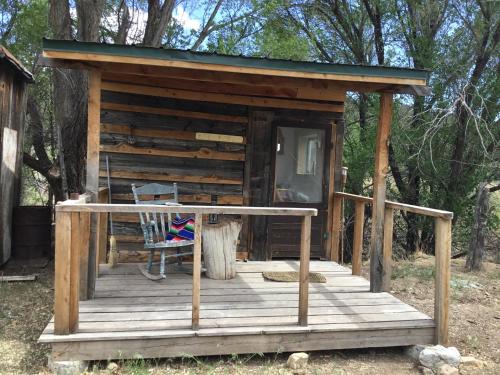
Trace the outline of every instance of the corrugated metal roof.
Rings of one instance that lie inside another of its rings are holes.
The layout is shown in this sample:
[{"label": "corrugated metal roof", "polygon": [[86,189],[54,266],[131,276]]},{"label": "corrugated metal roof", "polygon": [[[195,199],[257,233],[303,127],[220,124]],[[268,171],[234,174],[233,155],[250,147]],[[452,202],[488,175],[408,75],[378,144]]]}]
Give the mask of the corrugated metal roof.
[{"label": "corrugated metal roof", "polygon": [[34,82],[34,79],[32,73],[25,68],[14,56],[7,48],[2,45],[0,45],[0,59],[4,59],[10,63],[14,68],[16,70],[29,82]]},{"label": "corrugated metal roof", "polygon": [[132,45],[123,45],[75,41],[43,39],[43,49],[49,51],[73,52],[145,58],[191,62],[209,64],[215,64],[250,68],[284,70],[301,72],[346,75],[415,79],[428,81],[430,72],[425,70],[395,67],[340,64],[300,61],[243,56],[216,54],[218,53],[197,52],[186,50],[147,47]]}]

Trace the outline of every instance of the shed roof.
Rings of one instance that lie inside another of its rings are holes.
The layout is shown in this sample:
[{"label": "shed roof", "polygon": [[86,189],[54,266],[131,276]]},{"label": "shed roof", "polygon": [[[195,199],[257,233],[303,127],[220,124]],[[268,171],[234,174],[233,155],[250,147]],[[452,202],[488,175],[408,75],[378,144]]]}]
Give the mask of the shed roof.
[{"label": "shed roof", "polygon": [[102,63],[119,63],[156,66],[162,67],[207,70],[222,72],[261,75],[294,78],[302,78],[343,82],[349,90],[349,83],[353,83],[353,91],[358,91],[369,84],[376,91],[381,88],[398,92],[410,92],[421,95],[425,93],[430,71],[425,70],[395,67],[339,64],[285,60],[242,56],[224,55],[215,53],[199,52],[184,50],[145,47],[132,45],[121,45],[100,43],[44,39],[43,43],[44,57],[57,60]]},{"label": "shed roof", "polygon": [[0,45],[0,59],[3,60],[7,61],[14,69],[20,73],[27,82],[32,82],[34,81],[32,73],[25,68],[15,57],[7,48],[2,45]]}]

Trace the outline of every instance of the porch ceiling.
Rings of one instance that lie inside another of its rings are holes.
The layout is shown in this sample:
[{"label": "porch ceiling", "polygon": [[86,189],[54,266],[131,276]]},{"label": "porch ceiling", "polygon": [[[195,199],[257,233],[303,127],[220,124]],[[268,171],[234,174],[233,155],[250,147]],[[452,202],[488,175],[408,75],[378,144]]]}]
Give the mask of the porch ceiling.
[{"label": "porch ceiling", "polygon": [[[223,55],[179,50],[71,41],[65,41],[44,39],[43,44],[44,65],[80,69],[90,69],[95,68],[103,71],[103,77],[121,75],[123,81],[131,81],[138,76],[154,77],[155,81],[145,83],[161,86],[161,79],[174,78],[180,81],[191,81],[224,84],[219,90],[231,94],[231,90],[242,93],[241,89],[274,88],[270,91],[259,91],[257,95],[306,99],[335,101],[347,91],[407,93],[417,95],[426,95],[428,91],[427,84],[429,72],[424,70],[390,67],[321,63]],[[283,92],[283,89],[300,89],[300,93]]]}]

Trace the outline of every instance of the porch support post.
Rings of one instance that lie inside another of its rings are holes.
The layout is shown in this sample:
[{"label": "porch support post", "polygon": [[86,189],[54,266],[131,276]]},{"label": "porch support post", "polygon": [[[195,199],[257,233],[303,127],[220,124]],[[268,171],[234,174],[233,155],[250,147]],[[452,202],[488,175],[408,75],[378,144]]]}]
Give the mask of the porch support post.
[{"label": "porch support post", "polygon": [[200,310],[200,294],[201,272],[201,263],[202,229],[202,225],[203,215],[200,213],[196,213],[195,216],[194,240],[193,263],[193,270],[192,293],[192,330],[199,330]]},{"label": "porch support post", "polygon": [[373,183],[372,229],[371,233],[370,256],[370,288],[371,292],[381,292],[383,289],[383,278],[384,272],[383,249],[385,204],[386,196],[386,176],[388,172],[388,147],[390,134],[392,111],[393,97],[393,93],[380,93],[380,105],[379,122],[377,130],[375,164]]},{"label": "porch support post", "polygon": [[[331,246],[329,256],[330,260],[338,263],[341,259],[340,252],[340,240],[343,229],[342,224],[342,201],[343,199],[332,194],[332,202],[329,202],[332,206]],[[333,190],[336,192],[342,191],[342,174],[344,129],[344,119],[337,119],[335,128],[334,165],[329,168],[334,168]]]},{"label": "porch support post", "polygon": [[[90,70],[88,80],[88,121],[87,144],[87,159],[86,182],[86,192],[90,195],[92,203],[97,203],[99,182],[99,156],[100,134],[101,87],[101,72],[97,70]],[[96,266],[97,248],[98,244],[97,233],[97,214],[92,212],[90,222],[89,255],[88,267],[87,294],[88,299],[93,299],[95,290],[95,281],[97,273]]]},{"label": "porch support post", "polygon": [[436,343],[447,346],[448,342],[449,308],[451,271],[450,268],[451,250],[452,222],[451,218],[435,218],[435,225],[435,305],[434,318],[436,325]]},{"label": "porch support post", "polygon": [[365,202],[356,200],[355,203],[354,234],[353,240],[352,263],[352,274],[359,276],[361,275],[362,267],[362,259],[363,241],[365,210]]},{"label": "porch support post", "polygon": [[299,285],[299,326],[308,326],[308,308],[309,286],[309,273],[310,251],[311,227],[311,216],[305,216],[302,218],[301,231],[300,256]]},{"label": "porch support post", "polygon": [[54,301],[54,334],[59,335],[65,335],[76,332],[78,328],[79,296],[79,261],[80,255],[79,251],[80,247],[79,228],[78,224],[79,218],[79,213],[63,212],[59,211],[56,206],[55,262],[55,266],[54,287],[55,291]]}]

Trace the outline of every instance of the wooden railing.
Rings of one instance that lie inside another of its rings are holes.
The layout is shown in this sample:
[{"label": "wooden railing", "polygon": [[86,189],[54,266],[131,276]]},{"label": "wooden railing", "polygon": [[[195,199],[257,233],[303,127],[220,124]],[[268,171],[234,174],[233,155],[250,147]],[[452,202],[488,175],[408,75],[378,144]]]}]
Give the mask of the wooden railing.
[{"label": "wooden railing", "polygon": [[[451,232],[453,214],[452,212],[411,205],[390,201],[385,201],[385,208],[383,237],[383,273],[382,290],[388,292],[391,288],[393,229],[393,223],[394,209],[435,218],[435,307],[434,318],[436,325],[436,343],[447,345],[448,339],[449,304],[450,288]],[[365,205],[373,202],[372,198],[352,194],[336,192],[335,197],[354,201],[355,206],[354,213],[354,231],[352,257],[352,274],[361,275],[364,217]]]},{"label": "wooden railing", "polygon": [[154,212],[171,213],[195,214],[195,237],[193,261],[192,300],[192,329],[198,331],[200,320],[201,235],[203,215],[213,214],[226,215],[302,216],[300,251],[298,322],[301,326],[308,326],[309,269],[311,224],[311,216],[317,216],[317,209],[297,208],[252,207],[218,206],[169,206],[149,205],[88,203],[88,196],[82,196],[77,200],[69,200],[56,205],[55,282],[54,333],[61,335],[73,333],[78,330],[78,318],[80,294],[80,289],[87,270],[82,264],[88,264],[89,223],[91,214]]}]

